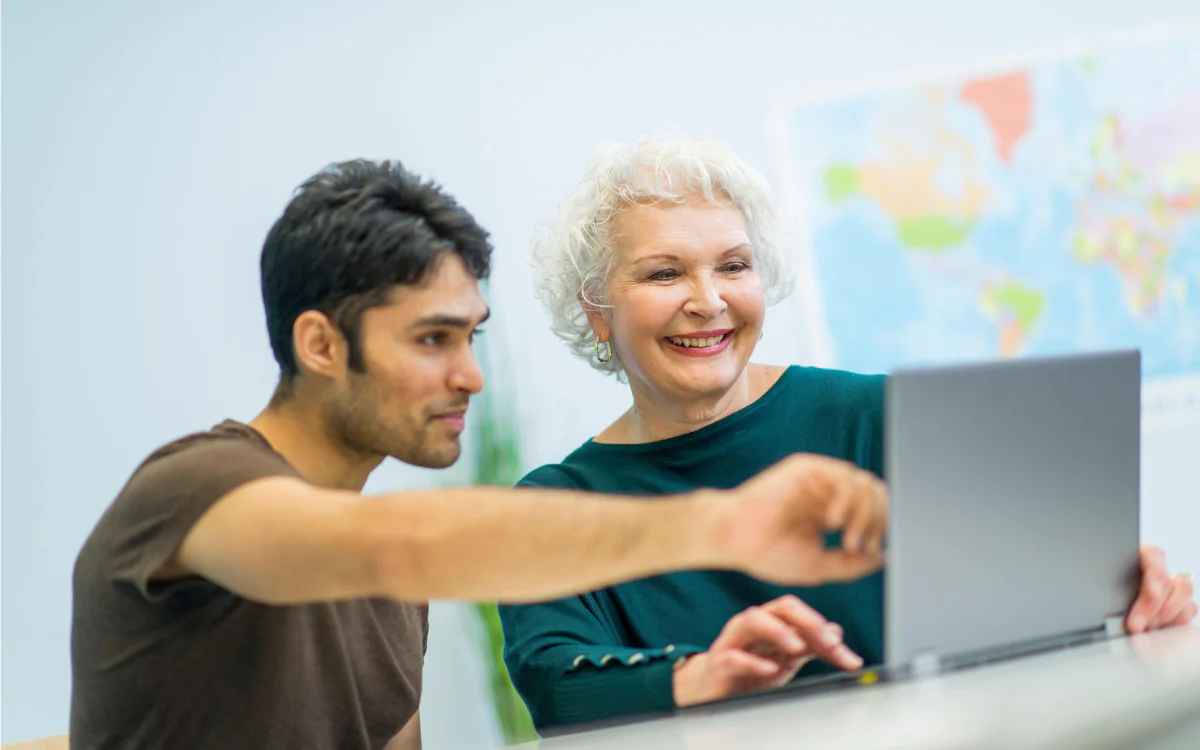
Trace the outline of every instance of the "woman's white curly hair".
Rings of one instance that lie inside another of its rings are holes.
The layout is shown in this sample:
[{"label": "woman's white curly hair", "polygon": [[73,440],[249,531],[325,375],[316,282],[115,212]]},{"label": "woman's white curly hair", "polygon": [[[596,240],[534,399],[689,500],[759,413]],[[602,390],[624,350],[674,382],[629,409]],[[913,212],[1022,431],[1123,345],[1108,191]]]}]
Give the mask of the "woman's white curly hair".
[{"label": "woman's white curly hair", "polygon": [[596,357],[596,340],[586,316],[585,304],[594,308],[607,306],[607,285],[613,262],[611,226],[618,211],[627,206],[666,203],[682,204],[698,198],[737,207],[745,217],[758,271],[763,282],[768,304],[779,302],[791,292],[790,237],[776,213],[766,179],[731,152],[714,142],[689,139],[678,134],[642,139],[634,149],[614,142],[596,148],[584,178],[559,207],[557,217],[542,227],[534,242],[532,255],[537,293],[551,314],[553,331],[595,368],[623,379],[623,369],[615,347],[610,361],[602,363]]}]

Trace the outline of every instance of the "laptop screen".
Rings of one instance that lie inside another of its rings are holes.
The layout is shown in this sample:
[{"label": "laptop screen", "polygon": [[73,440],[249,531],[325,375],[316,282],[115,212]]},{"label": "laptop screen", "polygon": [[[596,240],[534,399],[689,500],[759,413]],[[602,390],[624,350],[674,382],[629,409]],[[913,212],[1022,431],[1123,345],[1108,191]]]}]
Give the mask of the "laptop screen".
[{"label": "laptop screen", "polygon": [[885,469],[891,493],[885,590],[885,661],[893,666],[931,655],[944,661],[1102,628],[1107,617],[1125,612],[1136,594],[1139,529],[1140,360],[1139,352],[1116,352],[901,371],[888,378],[886,397]]}]

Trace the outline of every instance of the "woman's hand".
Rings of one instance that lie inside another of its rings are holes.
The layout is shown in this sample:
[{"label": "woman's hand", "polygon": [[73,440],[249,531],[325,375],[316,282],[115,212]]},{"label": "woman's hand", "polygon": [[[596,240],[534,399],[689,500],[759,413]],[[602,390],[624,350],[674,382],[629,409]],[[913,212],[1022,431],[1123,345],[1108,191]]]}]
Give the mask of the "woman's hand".
[{"label": "woman's hand", "polygon": [[825,620],[822,616],[795,596],[787,595],[758,607],[751,607],[730,619],[708,651],[689,657],[673,675],[673,694],[677,706],[694,705],[753,690],[780,686],[790,681],[802,667],[814,658],[820,658],[842,669],[856,669],[862,666],[862,660],[842,643],[843,628]]},{"label": "woman's hand", "polygon": [[1194,590],[1191,575],[1168,576],[1163,549],[1149,545],[1143,545],[1140,550],[1142,576],[1139,594],[1128,614],[1126,622],[1127,630],[1133,635],[1151,630],[1188,624],[1196,617],[1198,606],[1193,600]]}]

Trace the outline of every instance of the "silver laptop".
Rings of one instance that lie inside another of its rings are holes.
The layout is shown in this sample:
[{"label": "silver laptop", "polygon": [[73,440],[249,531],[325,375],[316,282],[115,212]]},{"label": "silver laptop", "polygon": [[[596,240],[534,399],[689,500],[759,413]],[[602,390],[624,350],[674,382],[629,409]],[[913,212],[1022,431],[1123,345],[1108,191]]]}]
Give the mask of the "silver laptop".
[{"label": "silver laptop", "polygon": [[1124,634],[1124,614],[1133,603],[1138,586],[1140,423],[1140,353],[1126,351],[897,371],[887,379],[885,399],[885,472],[890,491],[884,598],[884,666],[801,678],[781,688],[742,694],[686,711],[721,710],[721,706],[890,682]]},{"label": "silver laptop", "polygon": [[888,668],[907,666],[918,672],[967,664],[1122,632],[1123,616],[1135,598],[1138,582],[1140,420],[1140,354],[1134,350],[895,372],[886,382],[885,471],[891,494],[885,585],[885,663]]}]

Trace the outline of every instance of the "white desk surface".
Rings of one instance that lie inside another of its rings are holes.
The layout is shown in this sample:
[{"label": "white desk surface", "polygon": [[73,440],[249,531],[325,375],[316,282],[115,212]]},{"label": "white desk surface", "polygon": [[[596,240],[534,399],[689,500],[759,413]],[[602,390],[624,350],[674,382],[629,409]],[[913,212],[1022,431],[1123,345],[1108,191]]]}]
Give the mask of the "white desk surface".
[{"label": "white desk surface", "polygon": [[1115,748],[1119,747],[1200,748],[1200,623],[1195,625],[1044,653],[918,680],[819,694],[780,697],[767,701],[708,708],[704,713],[685,714],[559,737],[517,746],[529,750],[657,749],[702,750],[797,748]]}]

